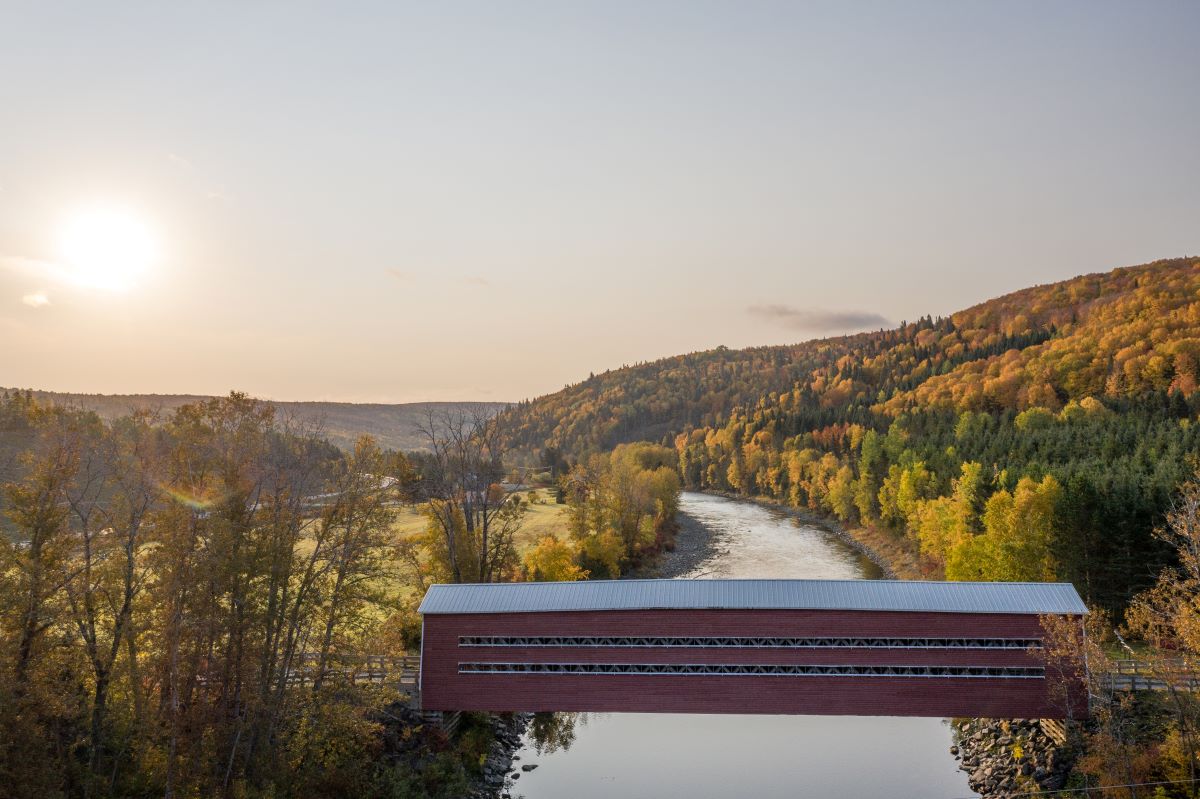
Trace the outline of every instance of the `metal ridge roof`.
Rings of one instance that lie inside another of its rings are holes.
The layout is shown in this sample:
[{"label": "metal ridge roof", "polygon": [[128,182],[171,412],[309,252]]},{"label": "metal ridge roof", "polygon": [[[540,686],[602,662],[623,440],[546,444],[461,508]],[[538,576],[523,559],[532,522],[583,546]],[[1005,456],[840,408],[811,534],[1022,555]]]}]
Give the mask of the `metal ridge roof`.
[{"label": "metal ridge roof", "polygon": [[1018,614],[1086,614],[1087,608],[1070,583],[1006,583],[876,580],[700,579],[652,579],[535,583],[437,584],[430,587],[418,611],[423,614],[463,614],[652,609],[798,609]]}]

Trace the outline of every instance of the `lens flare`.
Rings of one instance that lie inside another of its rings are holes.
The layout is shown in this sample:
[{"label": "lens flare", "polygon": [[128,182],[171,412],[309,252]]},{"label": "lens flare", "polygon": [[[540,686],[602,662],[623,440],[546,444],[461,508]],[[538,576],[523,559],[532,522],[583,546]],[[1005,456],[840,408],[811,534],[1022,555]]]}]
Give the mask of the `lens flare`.
[{"label": "lens flare", "polygon": [[160,483],[158,488],[167,496],[176,502],[193,510],[202,511],[209,510],[218,505],[225,498],[225,494],[205,489],[191,489],[180,486],[173,486]]}]

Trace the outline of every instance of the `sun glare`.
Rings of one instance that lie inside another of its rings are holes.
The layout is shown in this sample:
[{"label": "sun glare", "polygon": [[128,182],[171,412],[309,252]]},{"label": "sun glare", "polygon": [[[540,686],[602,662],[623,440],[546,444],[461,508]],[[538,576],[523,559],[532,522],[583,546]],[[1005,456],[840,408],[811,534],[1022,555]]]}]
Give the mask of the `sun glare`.
[{"label": "sun glare", "polygon": [[70,279],[82,286],[118,291],[129,290],[153,266],[158,257],[157,244],[151,230],[139,216],[128,209],[117,207],[94,207],[79,211],[67,218],[61,228],[58,242],[59,250]]}]

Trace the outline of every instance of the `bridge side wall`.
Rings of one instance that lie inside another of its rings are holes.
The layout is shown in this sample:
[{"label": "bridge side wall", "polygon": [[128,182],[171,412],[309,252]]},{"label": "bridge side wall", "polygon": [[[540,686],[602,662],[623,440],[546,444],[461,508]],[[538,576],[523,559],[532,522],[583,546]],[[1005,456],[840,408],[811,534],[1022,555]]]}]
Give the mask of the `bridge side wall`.
[{"label": "bridge side wall", "polygon": [[[432,614],[424,619],[422,707],[435,710],[664,712],[1061,718],[1069,715],[1063,690],[1053,689],[1048,679],[1021,677],[910,677],[793,675],[460,673],[461,663],[839,665],[1025,667],[1042,665],[1023,649],[974,649],[610,647],[568,647],[462,646],[459,637],[498,636],[850,637],[895,638],[1041,638],[1039,618],[1027,615],[832,611],[718,610],[649,610],[450,615]],[[1075,703],[1074,712],[1080,714],[1080,686],[1065,686]]]}]

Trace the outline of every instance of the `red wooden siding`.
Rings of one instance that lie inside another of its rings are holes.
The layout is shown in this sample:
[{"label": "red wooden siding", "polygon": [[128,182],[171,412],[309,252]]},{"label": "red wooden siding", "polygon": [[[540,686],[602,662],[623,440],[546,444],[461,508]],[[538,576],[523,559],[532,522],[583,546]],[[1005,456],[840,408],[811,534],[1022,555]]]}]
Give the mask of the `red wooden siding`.
[{"label": "red wooden siding", "polygon": [[[1042,633],[1037,616],[1012,614],[789,610],[619,610],[605,611],[480,614],[427,614],[424,619],[422,706],[432,710],[666,712],[1005,717],[1015,718],[1064,717],[1066,709],[1047,679],[1034,678],[609,674],[459,674],[460,663],[769,664],[1006,666],[1041,666],[1022,649],[914,649],[846,648],[817,649],[670,647],[570,647],[460,646],[459,636],[719,636],[933,638],[1040,638]],[[1082,713],[1082,703],[1076,701],[1075,713]],[[1072,686],[1073,697],[1079,698],[1078,686]]]}]

